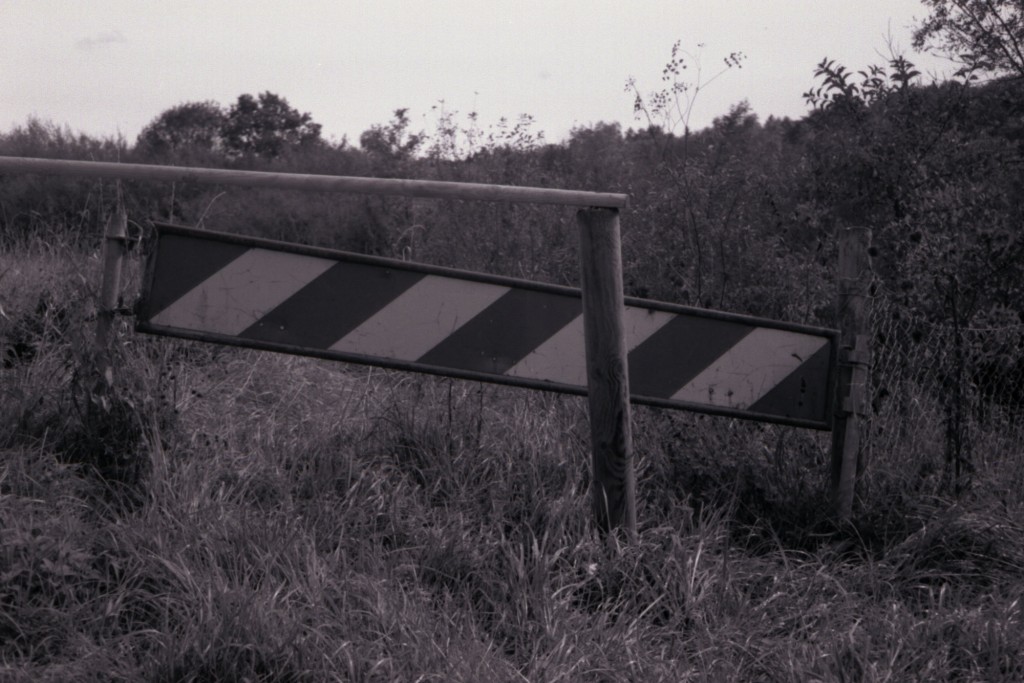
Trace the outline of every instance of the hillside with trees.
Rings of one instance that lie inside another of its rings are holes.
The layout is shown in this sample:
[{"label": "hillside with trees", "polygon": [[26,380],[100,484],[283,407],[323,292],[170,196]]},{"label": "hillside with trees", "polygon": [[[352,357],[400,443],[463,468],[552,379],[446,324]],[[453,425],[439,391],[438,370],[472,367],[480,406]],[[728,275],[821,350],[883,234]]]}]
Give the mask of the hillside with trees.
[{"label": "hillside with trees", "polygon": [[[298,111],[279,93],[240,94],[234,103],[183,102],[155,115],[135,140],[93,138],[36,118],[0,134],[0,155],[371,177],[443,180],[629,193],[622,219],[625,288],[630,296],[835,328],[837,238],[848,227],[868,227],[873,235],[867,465],[851,523],[835,523],[828,498],[828,435],[801,429],[641,407],[635,413],[640,541],[599,537],[590,526],[586,412],[580,398],[143,336],[132,329],[131,312],[155,220],[578,287],[577,236],[572,213],[551,207],[44,177],[0,174],[0,678],[15,680],[538,680],[1012,681],[1024,678],[1024,227],[1024,16],[1012,0],[924,0],[931,13],[915,34],[916,48],[940,50],[963,66],[948,82],[928,82],[905,54],[879,65],[809,64],[806,117],[765,120],[742,101],[694,131],[688,116],[710,83],[688,82],[684,47],[675,45],[655,91],[640,78],[624,84],[637,114],[635,128],[600,122],[549,142],[527,114],[484,128],[475,114],[439,110],[431,129],[418,129],[406,108],[360,134],[358,142],[326,140],[313,114]],[[112,375],[97,377],[91,344],[103,227],[120,204],[127,209],[132,246]],[[734,52],[722,60],[722,79],[746,58]]]}]

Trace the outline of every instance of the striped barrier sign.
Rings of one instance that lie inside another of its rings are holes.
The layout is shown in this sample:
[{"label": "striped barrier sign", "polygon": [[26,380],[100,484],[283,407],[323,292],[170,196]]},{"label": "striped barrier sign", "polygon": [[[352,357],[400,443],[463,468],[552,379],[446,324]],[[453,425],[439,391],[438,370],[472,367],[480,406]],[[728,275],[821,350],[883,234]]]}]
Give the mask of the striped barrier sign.
[{"label": "striped barrier sign", "polygon": [[[148,263],[144,290],[137,309],[138,329],[145,332],[577,394],[588,392],[581,294],[576,289],[163,224],[157,225],[158,236]],[[636,402],[829,430],[837,339],[834,331],[637,299],[626,299],[625,320],[631,399]]]}]

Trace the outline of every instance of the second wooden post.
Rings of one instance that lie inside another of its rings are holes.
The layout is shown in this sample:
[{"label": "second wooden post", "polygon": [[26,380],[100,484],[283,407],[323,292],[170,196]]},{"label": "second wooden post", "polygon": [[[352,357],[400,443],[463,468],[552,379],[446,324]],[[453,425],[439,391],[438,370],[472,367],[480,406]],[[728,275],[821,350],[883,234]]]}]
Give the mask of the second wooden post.
[{"label": "second wooden post", "polygon": [[123,266],[126,248],[125,242],[127,234],[127,217],[124,208],[119,202],[116,212],[109,217],[104,233],[103,252],[103,270],[100,297],[96,319],[95,350],[101,359],[102,369],[105,375],[110,369],[110,345],[114,335],[113,328],[117,311]]},{"label": "second wooden post", "polygon": [[631,541],[636,536],[636,511],[627,354],[624,324],[624,304],[619,213],[617,209],[589,208],[576,213],[580,234],[580,260],[592,454],[593,501],[598,528],[604,533],[623,525]]},{"label": "second wooden post", "polygon": [[869,292],[872,275],[869,251],[871,231],[865,228],[850,228],[839,233],[838,296],[838,315],[840,328],[839,370],[836,391],[836,410],[833,428],[831,483],[834,508],[837,519],[842,522],[849,521],[852,517],[858,481],[863,473],[866,465],[866,455],[861,436],[866,427],[870,359],[870,327]]}]

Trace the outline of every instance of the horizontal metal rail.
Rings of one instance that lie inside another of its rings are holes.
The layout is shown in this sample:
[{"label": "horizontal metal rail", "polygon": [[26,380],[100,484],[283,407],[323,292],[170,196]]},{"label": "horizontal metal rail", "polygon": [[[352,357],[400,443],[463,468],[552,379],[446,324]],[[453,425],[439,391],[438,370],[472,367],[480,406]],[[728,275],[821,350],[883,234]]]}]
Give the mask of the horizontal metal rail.
[{"label": "horizontal metal rail", "polygon": [[628,195],[557,189],[425,180],[393,179],[252,171],[103,162],[63,160],[0,156],[0,173],[26,173],[131,180],[145,180],[171,182],[190,182],[247,187],[257,187],[304,191],[334,192],[444,199],[550,204],[584,207],[620,208],[628,205]]}]

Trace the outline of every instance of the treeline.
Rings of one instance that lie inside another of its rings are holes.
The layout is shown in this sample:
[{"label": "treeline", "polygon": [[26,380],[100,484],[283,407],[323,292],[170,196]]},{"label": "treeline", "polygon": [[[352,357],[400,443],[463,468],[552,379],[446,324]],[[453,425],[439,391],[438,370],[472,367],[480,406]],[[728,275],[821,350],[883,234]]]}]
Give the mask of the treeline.
[{"label": "treeline", "polygon": [[[1018,80],[914,86],[912,66],[904,60],[875,75],[875,84],[850,88],[850,74],[826,61],[817,70],[821,87],[807,96],[818,106],[802,120],[759,119],[746,103],[738,104],[703,131],[669,130],[652,115],[648,129],[622,131],[618,125],[602,124],[574,130],[566,141],[548,144],[527,117],[482,131],[473,115],[439,114],[434,131],[414,130],[405,109],[361,135],[359,145],[323,140],[319,125],[275,94],[243,95],[228,109],[209,102],[181,104],[157,116],[134,141],[98,140],[35,119],[0,136],[0,153],[6,155],[255,169],[343,175],[417,178],[627,192],[632,202],[623,219],[627,288],[634,295],[814,323],[830,324],[835,233],[846,225],[866,225],[874,230],[879,284],[912,308],[935,319],[957,318],[966,325],[995,318],[1020,320],[1024,261],[1020,231],[1024,94]],[[568,284],[576,283],[575,230],[570,212],[538,207],[228,189],[186,183],[171,187],[125,182],[120,192],[134,222],[159,219]],[[112,182],[7,175],[0,186],[0,233],[6,244],[38,236],[95,245],[116,196]]]}]

